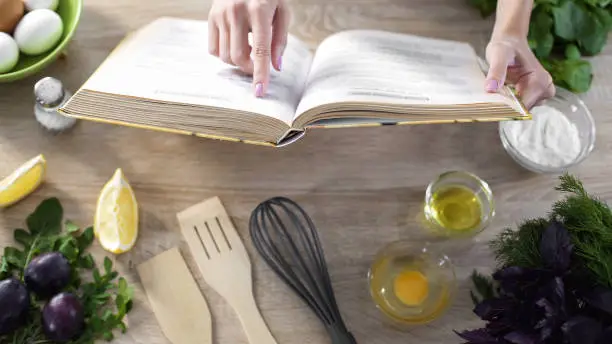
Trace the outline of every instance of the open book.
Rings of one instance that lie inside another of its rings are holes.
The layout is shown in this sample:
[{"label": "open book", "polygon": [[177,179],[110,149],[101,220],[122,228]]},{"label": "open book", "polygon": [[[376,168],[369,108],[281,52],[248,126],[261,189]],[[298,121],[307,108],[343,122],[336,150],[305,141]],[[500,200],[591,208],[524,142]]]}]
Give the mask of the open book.
[{"label": "open book", "polygon": [[360,30],[340,32],[325,39],[313,54],[305,43],[290,35],[283,59],[283,71],[273,70],[265,98],[254,97],[252,77],[208,54],[207,22],[173,18],[160,18],[128,36],[114,51],[60,111],[69,116],[103,122],[222,139],[277,146],[285,145],[300,138],[308,128],[326,128],[374,125],[490,121],[532,118],[508,87],[495,94],[487,94],[484,90],[485,77],[474,49],[469,44],[380,31]]}]

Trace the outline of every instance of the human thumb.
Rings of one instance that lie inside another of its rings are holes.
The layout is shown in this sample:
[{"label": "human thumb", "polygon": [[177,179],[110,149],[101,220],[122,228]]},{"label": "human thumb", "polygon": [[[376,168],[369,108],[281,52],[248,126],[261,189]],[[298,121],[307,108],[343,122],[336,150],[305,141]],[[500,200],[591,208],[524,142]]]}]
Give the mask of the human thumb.
[{"label": "human thumb", "polygon": [[506,78],[508,66],[514,61],[515,56],[513,48],[501,42],[497,42],[493,43],[490,43],[487,48],[486,55],[489,64],[489,68],[485,83],[485,88],[487,92],[497,92],[502,85],[504,85]]}]

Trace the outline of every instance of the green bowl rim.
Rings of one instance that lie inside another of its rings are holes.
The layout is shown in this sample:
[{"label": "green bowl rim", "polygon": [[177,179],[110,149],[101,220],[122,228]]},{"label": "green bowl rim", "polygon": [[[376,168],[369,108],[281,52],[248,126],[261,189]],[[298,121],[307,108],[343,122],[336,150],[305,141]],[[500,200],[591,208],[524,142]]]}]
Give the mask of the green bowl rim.
[{"label": "green bowl rim", "polygon": [[37,69],[55,60],[72,39],[77,30],[82,12],[83,4],[83,0],[77,0],[75,3],[75,14],[76,12],[75,21],[76,24],[73,30],[69,31],[63,39],[54,49],[47,53],[47,55],[37,62],[25,68],[17,70],[4,74],[0,74],[0,82],[4,81],[13,81],[24,78],[40,70]]}]

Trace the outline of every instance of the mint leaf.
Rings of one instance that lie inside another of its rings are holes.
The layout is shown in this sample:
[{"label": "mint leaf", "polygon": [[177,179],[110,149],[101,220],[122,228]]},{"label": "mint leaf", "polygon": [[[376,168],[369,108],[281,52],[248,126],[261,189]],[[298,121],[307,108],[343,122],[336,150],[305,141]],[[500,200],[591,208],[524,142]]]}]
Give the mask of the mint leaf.
[{"label": "mint leaf", "polygon": [[26,231],[23,229],[16,229],[14,232],[13,237],[14,235],[14,240],[22,245],[27,248],[31,246],[33,242],[34,239],[31,234]]},{"label": "mint leaf", "polygon": [[528,40],[530,47],[538,58],[548,57],[553,49],[554,41],[554,37],[552,33],[553,19],[549,13],[542,9],[535,9],[531,19],[528,36]]},{"label": "mint leaf", "polygon": [[551,74],[556,84],[564,87],[573,92],[579,93],[586,92],[590,87],[593,77],[591,64],[587,61],[580,59],[575,60],[543,60],[542,64]]},{"label": "mint leaf", "polygon": [[[599,21],[603,24],[604,28],[608,31],[612,28],[612,9],[605,9],[596,7],[592,9],[592,14],[597,17]],[[612,4],[612,0],[608,0],[611,2]]]},{"label": "mint leaf", "polygon": [[566,1],[559,7],[554,7],[552,10],[554,21],[555,34],[560,37],[568,41],[573,41],[577,39],[584,30],[583,29],[590,19],[587,11],[583,7],[578,5],[573,1]]},{"label": "mint leaf", "polygon": [[104,266],[105,274],[109,275],[112,271],[112,267],[113,265],[111,260],[107,257],[105,257],[104,260]]},{"label": "mint leaf", "polygon": [[570,44],[566,46],[565,51],[565,57],[569,60],[576,60],[580,59],[581,55],[580,51],[577,46],[573,44]]},{"label": "mint leaf", "polygon": [[587,61],[583,60],[567,60],[562,63],[561,74],[563,79],[567,84],[568,88],[575,92],[581,93],[587,91],[590,87],[593,77],[591,64]]},{"label": "mint leaf", "polygon": [[94,232],[93,227],[88,227],[77,237],[78,247],[81,252],[85,251],[93,242],[94,238]]},{"label": "mint leaf", "polygon": [[38,235],[59,234],[62,228],[63,209],[58,199],[56,198],[50,198],[45,200],[38,205],[34,212],[27,217],[26,222],[28,228],[31,234]]},{"label": "mint leaf", "polygon": [[602,22],[604,19],[593,13],[589,13],[588,19],[584,24],[578,38],[578,43],[586,55],[592,56],[600,53],[607,42],[608,32],[607,23]]},{"label": "mint leaf", "polygon": [[79,261],[79,267],[85,269],[93,269],[95,265],[95,262],[93,257],[91,254],[87,254],[87,255],[81,257],[81,258]]},{"label": "mint leaf", "polygon": [[605,7],[612,3],[612,0],[584,0],[586,3],[592,6],[597,7]]},{"label": "mint leaf", "polygon": [[11,270],[7,260],[6,260],[4,256],[1,256],[0,259],[0,280],[7,278]]},{"label": "mint leaf", "polygon": [[94,268],[92,274],[93,278],[95,283],[99,284],[102,283],[102,279],[99,270],[96,268]]},{"label": "mint leaf", "polygon": [[23,269],[25,266],[26,257],[23,251],[21,251],[13,247],[5,247],[4,249],[4,253],[3,257],[6,261],[6,262],[14,267],[19,269]]},{"label": "mint leaf", "polygon": [[69,236],[63,239],[59,247],[59,252],[60,252],[72,263],[70,264],[74,264],[79,255],[79,251],[77,247],[77,244],[75,239]]},{"label": "mint leaf", "polygon": [[78,226],[71,221],[70,220],[66,220],[65,223],[65,231],[68,233],[72,233],[77,232],[80,230],[79,226]]}]

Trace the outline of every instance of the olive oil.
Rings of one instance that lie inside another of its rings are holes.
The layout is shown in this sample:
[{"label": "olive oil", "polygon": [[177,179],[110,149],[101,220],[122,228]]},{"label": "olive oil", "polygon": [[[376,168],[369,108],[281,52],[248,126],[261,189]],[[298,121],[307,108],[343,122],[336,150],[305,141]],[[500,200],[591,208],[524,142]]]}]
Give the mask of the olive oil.
[{"label": "olive oil", "polygon": [[442,227],[451,231],[459,231],[463,232],[473,230],[481,225],[482,211],[482,203],[478,196],[470,189],[464,186],[458,185],[449,185],[441,188],[435,191],[428,205],[433,219]]}]

